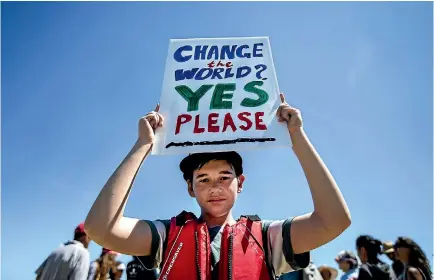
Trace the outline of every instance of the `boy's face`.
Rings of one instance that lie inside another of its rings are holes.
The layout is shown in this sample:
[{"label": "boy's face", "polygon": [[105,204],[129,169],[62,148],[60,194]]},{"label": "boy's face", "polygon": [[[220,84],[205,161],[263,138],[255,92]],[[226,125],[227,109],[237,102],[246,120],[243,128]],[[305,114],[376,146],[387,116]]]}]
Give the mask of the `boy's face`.
[{"label": "boy's face", "polygon": [[244,177],[242,174],[237,178],[233,168],[226,160],[214,160],[205,164],[199,169],[194,171],[192,182],[187,183],[190,196],[195,197],[202,211],[214,217],[220,217],[228,213],[232,208],[236,200],[238,193],[241,192]]}]

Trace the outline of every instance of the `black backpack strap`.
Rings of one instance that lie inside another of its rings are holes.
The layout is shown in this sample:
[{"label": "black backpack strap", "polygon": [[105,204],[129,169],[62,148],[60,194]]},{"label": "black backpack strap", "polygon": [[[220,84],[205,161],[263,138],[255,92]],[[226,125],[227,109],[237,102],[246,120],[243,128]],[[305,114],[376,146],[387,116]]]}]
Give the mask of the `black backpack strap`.
[{"label": "black backpack strap", "polygon": [[151,246],[151,261],[154,266],[155,263],[155,259],[158,249],[160,241],[160,236],[157,229],[155,225],[152,221],[145,220],[145,221],[149,226],[151,230],[152,237]]},{"label": "black backpack strap", "polygon": [[260,217],[257,215],[243,215],[240,217],[244,217],[254,222],[261,221]]},{"label": "black backpack strap", "polygon": [[270,279],[275,279],[275,272],[272,263],[270,263],[269,258],[269,253],[271,253],[269,246],[268,237],[268,229],[272,221],[262,221],[262,237],[264,252],[269,275]]}]

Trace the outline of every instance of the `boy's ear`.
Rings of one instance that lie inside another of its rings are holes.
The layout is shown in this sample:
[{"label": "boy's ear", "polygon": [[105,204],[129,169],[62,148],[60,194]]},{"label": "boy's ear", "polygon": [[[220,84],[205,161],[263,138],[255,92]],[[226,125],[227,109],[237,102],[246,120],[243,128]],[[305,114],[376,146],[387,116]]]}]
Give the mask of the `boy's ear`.
[{"label": "boy's ear", "polygon": [[243,184],[246,178],[242,173],[237,179],[238,179],[238,183],[237,192],[240,193],[241,193],[243,186]]},{"label": "boy's ear", "polygon": [[187,181],[187,186],[188,192],[190,196],[190,197],[194,198],[195,196],[193,189],[193,188],[192,184],[190,180]]}]

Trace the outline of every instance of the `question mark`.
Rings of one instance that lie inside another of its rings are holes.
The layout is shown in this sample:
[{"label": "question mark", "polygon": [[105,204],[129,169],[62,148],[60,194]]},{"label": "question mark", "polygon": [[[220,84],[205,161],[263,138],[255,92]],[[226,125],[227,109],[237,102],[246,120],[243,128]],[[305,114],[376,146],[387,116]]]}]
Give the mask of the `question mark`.
[{"label": "question mark", "polygon": [[262,78],[261,75],[261,73],[267,69],[267,66],[263,64],[258,64],[260,65],[256,65],[255,68],[257,70],[258,70],[256,74],[256,77],[259,79],[263,80],[267,80],[267,78],[266,77]]}]

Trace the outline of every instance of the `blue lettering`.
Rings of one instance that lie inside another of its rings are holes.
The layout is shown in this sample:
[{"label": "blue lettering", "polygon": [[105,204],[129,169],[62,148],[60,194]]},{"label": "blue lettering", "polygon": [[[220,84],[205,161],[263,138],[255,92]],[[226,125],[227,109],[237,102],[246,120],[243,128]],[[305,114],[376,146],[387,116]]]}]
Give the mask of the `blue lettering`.
[{"label": "blue lettering", "polygon": [[254,44],[253,47],[253,57],[263,57],[263,54],[262,53],[258,53],[258,52],[262,52],[263,49],[258,47],[263,46],[263,43],[256,43],[258,44]]},{"label": "blue lettering", "polygon": [[190,70],[187,70],[179,69],[175,71],[175,81],[177,81],[187,79],[192,79],[195,75],[199,68],[194,68]]},{"label": "blue lettering", "polygon": [[[229,45],[223,45],[221,49],[221,53],[220,55],[221,59],[226,59],[226,57],[231,60],[234,59],[235,55],[235,52],[237,45],[227,46]],[[230,50],[229,48],[230,46]]]},{"label": "blue lettering", "polygon": [[212,58],[213,54],[214,55],[214,59],[216,59],[217,61],[218,57],[218,47],[214,45],[212,46],[211,46],[209,51],[208,54],[207,58],[208,60]]},{"label": "blue lettering", "polygon": [[233,74],[232,71],[233,68],[227,68],[225,72],[225,77],[224,75],[225,80],[227,78],[232,78],[234,76],[234,72]]},{"label": "blue lettering", "polygon": [[207,45],[203,46],[199,46],[201,45],[195,47],[194,60],[199,60],[197,59],[204,60],[206,55],[206,51],[208,47]]},{"label": "blue lettering", "polygon": [[[209,78],[213,72],[213,69],[207,68],[203,68],[196,74],[195,79],[196,80],[203,80]],[[207,73],[205,76],[204,74],[206,70],[207,72]]]},{"label": "blue lettering", "polygon": [[211,79],[216,79],[214,78],[218,77],[218,79],[223,79],[223,77],[221,75],[222,71],[223,73],[225,69],[223,68],[215,68],[213,73]]},{"label": "blue lettering", "polygon": [[236,55],[241,58],[250,58],[251,56],[251,54],[249,53],[243,53],[243,49],[247,49],[250,47],[247,45],[242,45],[238,47],[236,51]]},{"label": "blue lettering", "polygon": [[[239,78],[243,78],[250,74],[251,70],[252,69],[248,66],[242,66],[237,69],[236,77],[237,79]],[[244,70],[247,72],[243,73],[243,71]]]},{"label": "blue lettering", "polygon": [[262,77],[261,73],[267,69],[267,66],[264,64],[260,64],[255,66],[255,69],[258,70],[256,74],[257,79],[259,79],[266,80],[268,78]]},{"label": "blue lettering", "polygon": [[185,51],[192,51],[193,47],[189,45],[185,45],[177,49],[174,54],[174,59],[178,62],[184,62],[188,61],[191,57],[191,55],[183,56],[182,52]]}]

